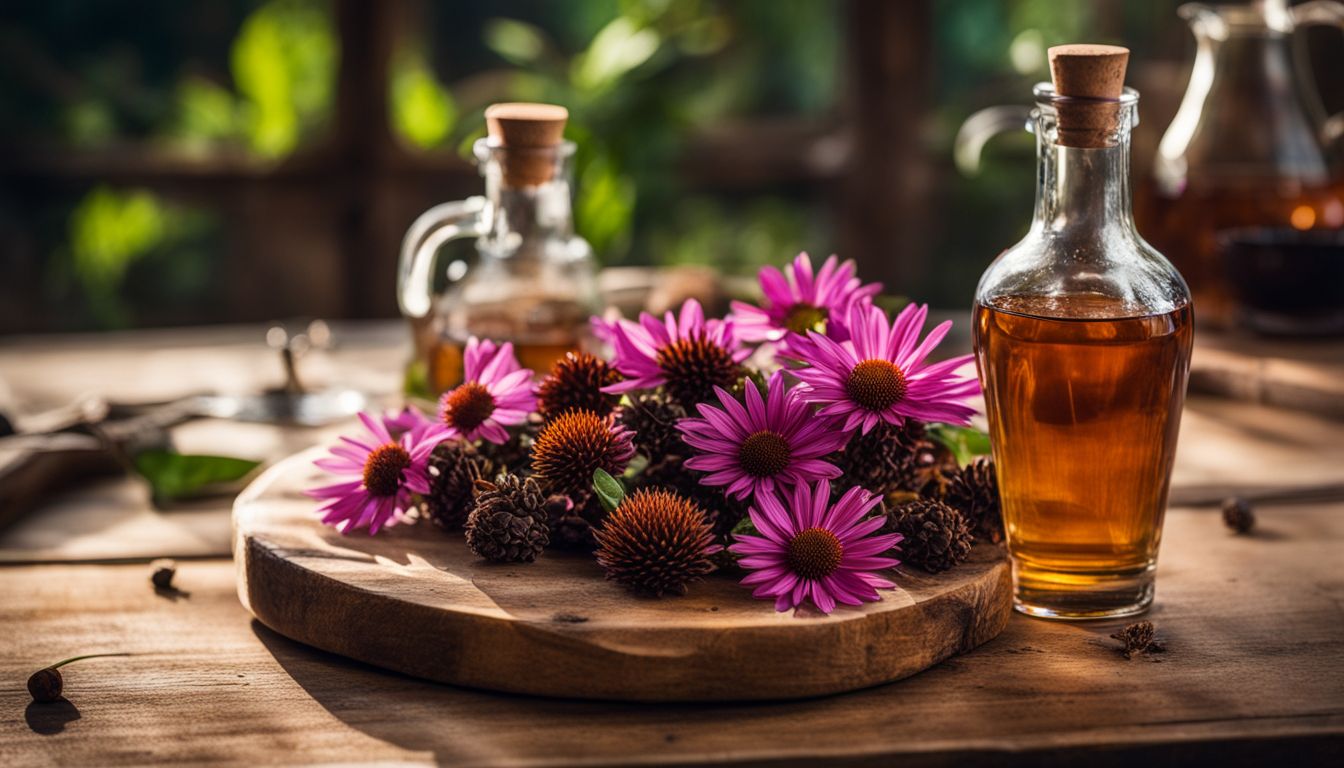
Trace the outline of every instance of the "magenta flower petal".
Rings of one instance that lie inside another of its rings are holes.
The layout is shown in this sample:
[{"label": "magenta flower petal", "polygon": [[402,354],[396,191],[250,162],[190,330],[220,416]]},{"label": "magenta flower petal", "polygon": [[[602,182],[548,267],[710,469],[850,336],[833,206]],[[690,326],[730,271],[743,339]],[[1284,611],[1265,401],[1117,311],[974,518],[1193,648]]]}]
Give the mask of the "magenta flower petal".
[{"label": "magenta flower petal", "polygon": [[860,488],[850,489],[836,504],[830,504],[830,483],[823,479],[814,486],[802,482],[792,489],[787,509],[774,494],[760,494],[748,513],[760,536],[736,535],[729,550],[739,556],[738,565],[750,571],[740,584],[753,588],[753,597],[775,600],[776,610],[783,611],[810,602],[823,613],[831,613],[837,604],[854,605],[879,600],[878,589],[895,588],[890,580],[874,572],[897,566],[895,558],[883,556],[900,538],[897,534],[869,535],[881,526],[882,518],[868,516],[880,498]]},{"label": "magenta flower petal", "polygon": [[344,436],[330,450],[333,457],[315,460],[314,465],[334,472],[343,479],[338,482],[305,490],[306,495],[325,502],[319,507],[323,522],[335,526],[344,534],[365,527],[371,535],[392,524],[412,507],[414,493],[426,493],[429,489],[427,459],[432,448],[446,437],[446,429],[427,423],[413,425],[393,439],[387,424],[373,415],[362,413],[358,417],[369,435],[357,437]]},{"label": "magenta flower petal", "polygon": [[847,435],[825,420],[818,421],[810,407],[787,388],[783,374],[777,371],[768,381],[765,399],[751,383],[746,387],[745,406],[723,388],[714,389],[721,407],[699,404],[700,418],[683,418],[677,425],[686,443],[698,454],[687,462],[688,468],[713,471],[701,480],[708,485],[727,487],[726,493],[742,498],[842,474],[840,469],[821,459],[846,444]]},{"label": "magenta flower petal", "polygon": [[[643,312],[637,322],[621,319],[604,324],[613,348],[612,365],[625,377],[623,381],[603,388],[604,392],[619,393],[663,386],[687,406],[702,401],[711,386],[731,386],[739,376],[737,365],[751,354],[751,350],[741,346],[732,322],[705,318],[702,306],[692,298],[684,302],[678,313],[666,312],[661,320]],[[691,374],[709,380],[688,380]]]},{"label": "magenta flower petal", "polygon": [[926,358],[949,331],[950,322],[942,323],[921,341],[919,337],[927,315],[927,306],[908,305],[892,323],[881,309],[869,305],[852,307],[848,323],[850,341],[840,342],[810,331],[807,345],[798,347],[797,358],[807,366],[790,372],[800,381],[798,388],[803,399],[819,408],[819,414],[840,419],[846,432],[870,430],[880,422],[900,425],[907,419],[967,424],[976,410],[967,402],[980,392],[976,379],[955,373],[969,358],[926,365]]},{"label": "magenta flower petal", "polygon": [[523,423],[536,407],[532,370],[522,368],[514,355],[512,342],[496,346],[492,341],[470,337],[464,353],[464,383],[440,397],[439,419],[443,426],[445,438],[484,439],[493,443],[501,444],[508,441],[509,435],[505,427]]},{"label": "magenta flower petal", "polygon": [[772,266],[763,267],[758,274],[764,299],[763,306],[759,307],[741,302],[733,302],[730,318],[744,341],[779,343],[782,352],[796,352],[798,346],[808,344],[802,335],[823,328],[826,336],[838,340],[849,339],[848,318],[853,307],[870,304],[873,297],[881,291],[881,284],[864,284],[857,278],[855,263],[849,260],[842,262],[832,254],[815,273],[809,255],[802,252],[782,271]]}]

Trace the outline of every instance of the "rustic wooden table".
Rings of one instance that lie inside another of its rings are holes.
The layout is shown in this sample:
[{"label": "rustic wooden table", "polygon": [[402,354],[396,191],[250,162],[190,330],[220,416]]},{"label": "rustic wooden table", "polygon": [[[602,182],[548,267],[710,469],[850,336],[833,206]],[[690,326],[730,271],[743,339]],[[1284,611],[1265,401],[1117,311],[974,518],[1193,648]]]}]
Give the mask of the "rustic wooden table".
[{"label": "rustic wooden table", "polygon": [[[1120,623],[1057,624],[1015,616],[999,639],[905,681],[853,694],[792,703],[659,706],[537,699],[460,689],[418,681],[308,649],[253,622],[237,600],[226,500],[168,512],[152,511],[143,488],[128,480],[107,480],[55,497],[0,536],[0,764],[365,763],[484,765],[735,764],[1027,764],[1340,764],[1344,756],[1344,503],[1261,504],[1254,535],[1232,536],[1214,508],[1173,508],[1167,518],[1153,619],[1169,648],[1165,654],[1124,660],[1108,637]],[[218,329],[0,342],[0,378],[25,412],[60,404],[86,392],[141,401],[208,389],[243,390],[275,382],[280,374],[254,329]],[[1196,397],[1186,407],[1175,485],[1184,491],[1344,481],[1341,423],[1295,411]],[[308,363],[308,375],[392,396],[405,352],[400,324],[337,329],[343,346]],[[199,420],[175,431],[179,447],[275,459],[326,438],[330,432]],[[23,682],[32,671],[67,655],[130,651],[131,657],[94,660],[66,668],[68,702],[31,705]],[[178,593],[156,593],[148,581],[148,558],[178,556]]]}]

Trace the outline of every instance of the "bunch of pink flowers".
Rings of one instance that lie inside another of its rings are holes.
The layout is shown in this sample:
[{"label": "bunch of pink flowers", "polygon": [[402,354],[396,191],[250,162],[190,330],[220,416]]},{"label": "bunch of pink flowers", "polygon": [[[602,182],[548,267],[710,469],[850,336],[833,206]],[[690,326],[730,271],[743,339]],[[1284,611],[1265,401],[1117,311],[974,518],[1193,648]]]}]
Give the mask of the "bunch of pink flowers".
[{"label": "bunch of pink flowers", "polygon": [[[968,425],[979,386],[960,372],[970,355],[930,363],[930,355],[950,330],[950,320],[925,332],[927,306],[908,305],[893,318],[873,302],[881,287],[859,281],[853,264],[830,257],[816,270],[805,253],[781,270],[769,266],[759,272],[763,299],[758,306],[735,301],[727,318],[708,318],[694,299],[660,319],[644,313],[637,320],[593,321],[595,332],[613,350],[609,364],[620,378],[600,391],[629,400],[643,392],[662,392],[687,414],[674,425],[689,454],[684,463],[703,485],[721,488],[726,497],[747,505],[750,529],[731,535],[726,542],[747,574],[741,583],[782,611],[809,603],[822,612],[880,599],[878,591],[895,585],[879,573],[896,565],[897,533],[884,533],[878,495],[859,486],[832,490],[832,482],[844,474],[835,457],[851,440],[881,425],[901,426],[908,420]],[[405,519],[428,488],[426,458],[443,441],[503,444],[527,425],[538,405],[532,371],[520,367],[510,344],[472,338],[465,352],[465,383],[444,394],[433,420],[412,409],[382,417],[360,416],[366,433],[343,438],[317,466],[340,476],[338,481],[309,492],[322,501],[323,520],[347,532],[366,528],[370,534]],[[783,365],[769,374],[749,370],[745,364],[759,345],[767,347]],[[612,427],[619,440],[631,440],[629,431]]]}]

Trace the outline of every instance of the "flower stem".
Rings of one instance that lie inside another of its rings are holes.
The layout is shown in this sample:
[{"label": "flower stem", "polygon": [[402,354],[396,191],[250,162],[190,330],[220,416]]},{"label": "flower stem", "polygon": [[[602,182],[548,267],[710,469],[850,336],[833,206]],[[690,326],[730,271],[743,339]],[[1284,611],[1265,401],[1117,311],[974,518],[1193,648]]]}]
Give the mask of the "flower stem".
[{"label": "flower stem", "polygon": [[124,653],[105,653],[81,655],[69,658],[50,665],[49,669],[55,669],[73,662],[90,658],[109,657],[121,657],[130,656],[134,654]]}]

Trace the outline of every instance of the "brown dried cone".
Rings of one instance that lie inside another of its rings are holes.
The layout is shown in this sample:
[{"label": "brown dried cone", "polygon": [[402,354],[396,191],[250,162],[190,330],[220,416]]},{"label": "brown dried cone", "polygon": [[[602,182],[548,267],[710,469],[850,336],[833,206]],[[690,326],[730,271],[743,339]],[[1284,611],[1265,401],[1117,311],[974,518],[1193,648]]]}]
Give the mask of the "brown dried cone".
[{"label": "brown dried cone", "polygon": [[1159,653],[1166,651],[1165,644],[1156,637],[1155,627],[1151,621],[1140,621],[1126,626],[1110,636],[1114,639],[1120,640],[1123,646],[1120,651],[1124,658],[1129,659],[1138,654]]},{"label": "brown dried cone", "polygon": [[570,352],[554,364],[550,372],[541,383],[538,390],[538,410],[544,421],[549,421],[570,410],[587,410],[604,417],[613,411],[622,397],[602,392],[602,388],[620,382],[623,377],[605,361],[594,355],[584,352]]},{"label": "brown dried cone", "polygon": [[977,538],[997,543],[1004,540],[1004,530],[999,500],[996,467],[991,458],[982,456],[965,466],[952,478],[943,501],[965,513]]},{"label": "brown dried cone", "polygon": [[518,427],[510,428],[510,439],[501,445],[485,441],[481,442],[478,449],[481,454],[491,459],[495,466],[495,471],[500,472],[526,473],[529,469],[531,447],[542,424],[538,417],[533,416],[531,420]]},{"label": "brown dried cone", "polygon": [[613,417],[603,417],[588,411],[579,410],[563,413],[542,428],[532,445],[532,472],[547,493],[572,495],[588,491],[595,471],[601,469],[617,477],[622,473],[634,452],[629,431],[614,423]]},{"label": "brown dried cone", "polygon": [[430,493],[423,498],[424,510],[435,524],[447,530],[456,530],[462,528],[471,512],[476,480],[491,477],[496,473],[496,464],[464,440],[446,440],[435,447],[428,461]]},{"label": "brown dried cone", "polygon": [[596,558],[609,578],[637,592],[658,596],[686,593],[687,584],[715,569],[711,557],[718,549],[711,529],[702,510],[689,500],[671,491],[640,489],[626,497],[595,533],[598,544]]},{"label": "brown dried cone", "polygon": [[592,551],[597,545],[593,534],[594,528],[607,516],[597,499],[590,493],[579,492],[572,497],[556,494],[548,497],[546,505],[551,536],[551,545],[558,549],[581,551]]},{"label": "brown dried cone", "polygon": [[1249,501],[1239,497],[1232,497],[1225,500],[1222,504],[1221,509],[1225,525],[1237,533],[1242,534],[1250,532],[1255,523],[1255,517],[1253,509]]},{"label": "brown dried cone", "polygon": [[476,503],[467,521],[465,529],[467,545],[472,552],[486,559],[498,562],[533,562],[549,543],[549,530],[545,498],[535,480],[505,473],[492,482],[478,479]]},{"label": "brown dried cone", "polygon": [[925,426],[920,422],[908,419],[903,426],[881,423],[866,434],[856,434],[842,450],[832,457],[831,462],[842,469],[843,474],[831,483],[838,493],[857,485],[879,495],[899,490],[917,490],[923,483],[919,470],[920,451],[929,449]]},{"label": "brown dried cone", "polygon": [[646,468],[640,478],[640,486],[648,488],[665,488],[674,491],[697,504],[704,512],[718,540],[723,542],[739,521],[746,516],[749,505],[748,501],[735,499],[724,494],[722,487],[705,485],[699,473],[686,469],[682,457],[674,455]]},{"label": "brown dried cone", "polygon": [[916,456],[916,490],[923,495],[935,498],[942,498],[948,491],[954,478],[960,474],[961,467],[954,453],[943,444],[935,440],[924,440],[919,447]]},{"label": "brown dried cone", "polygon": [[633,395],[631,400],[620,408],[617,419],[621,425],[633,432],[633,442],[638,453],[656,462],[672,455],[685,455],[687,449],[676,426],[678,421],[688,415],[686,409],[678,403],[671,400],[661,391]]},{"label": "brown dried cone", "polygon": [[960,511],[934,499],[922,498],[896,505],[889,513],[884,532],[899,532],[903,538],[899,545],[900,561],[932,573],[943,572],[961,563],[969,555],[973,542],[973,535],[966,518]]},{"label": "brown dried cone", "polygon": [[733,359],[733,354],[704,334],[684,338],[661,348],[656,359],[667,377],[663,389],[671,399],[690,409],[697,403],[717,401],[714,386],[732,390],[741,385],[746,368]]}]

